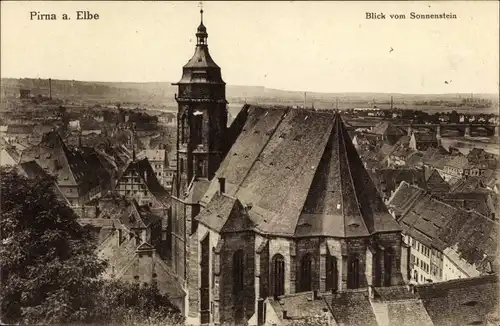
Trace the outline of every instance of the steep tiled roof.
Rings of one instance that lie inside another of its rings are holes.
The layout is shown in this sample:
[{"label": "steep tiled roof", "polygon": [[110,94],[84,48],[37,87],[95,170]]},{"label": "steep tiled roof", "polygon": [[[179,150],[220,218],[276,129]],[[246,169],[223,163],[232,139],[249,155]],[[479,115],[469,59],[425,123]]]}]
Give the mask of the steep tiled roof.
[{"label": "steep tiled roof", "polygon": [[459,155],[461,156],[456,156],[447,163],[446,165],[454,168],[464,169],[469,167],[470,165],[468,160],[466,156]]},{"label": "steep tiled roof", "polygon": [[487,316],[492,313],[498,310],[498,275],[492,275],[466,279],[461,279],[444,282],[421,285],[416,285],[415,291],[421,299],[430,317],[435,325],[444,326],[467,325],[485,325]]},{"label": "steep tiled roof", "polygon": [[451,188],[451,192],[468,192],[475,191],[478,189],[483,188],[484,190],[484,184],[482,179],[478,177],[472,176],[468,176],[470,177],[459,179],[456,183],[455,182]]},{"label": "steep tiled roof", "polygon": [[[248,116],[238,138],[226,156],[202,201],[207,204],[218,190],[217,177],[224,177],[226,181],[226,192],[243,203],[252,205],[249,215],[260,231],[273,234],[305,236],[309,235],[352,236],[362,236],[381,231],[397,231],[401,229],[389,214],[361,161],[348,135],[340,116],[329,111],[302,110],[278,108],[264,108],[250,106],[243,109]],[[210,226],[211,220],[205,220]]]},{"label": "steep tiled roof", "polygon": [[[479,270],[486,269],[488,261],[496,267],[498,263],[497,254],[497,244],[496,240],[499,233],[499,223],[473,211],[468,211],[451,206],[429,195],[421,195],[417,200],[413,200],[413,204],[405,205],[403,215],[399,220],[404,232],[429,247],[435,248],[441,251],[449,247],[455,247],[458,254],[471,265],[475,265]],[[398,196],[399,189],[394,196]]]},{"label": "steep tiled roof", "polygon": [[195,179],[190,185],[188,189],[188,193],[185,199],[184,200],[185,203],[189,203],[196,204],[200,201],[210,185],[210,183],[208,180],[204,179],[197,180]]},{"label": "steep tiled roof", "polygon": [[379,192],[386,192],[390,193],[394,191],[403,180],[410,184],[414,184],[419,186],[422,188],[426,188],[425,172],[421,169],[378,169],[372,172],[372,178]]},{"label": "steep tiled roof", "polygon": [[[104,276],[109,278],[112,277],[131,281],[135,281],[131,276],[137,275],[141,278],[148,279],[153,279],[157,282],[160,292],[168,294],[172,298],[183,298],[185,294],[180,285],[180,281],[175,276],[169,268],[167,263],[154,253],[152,246],[146,243],[137,244],[134,238],[125,238],[122,243],[118,246],[118,232],[115,231],[99,246],[98,251],[100,257],[108,260],[109,265]],[[141,260],[139,256],[143,252],[150,253],[151,260]]]},{"label": "steep tiled roof", "polygon": [[99,179],[92,167],[88,165],[81,151],[75,150],[69,150],[57,132],[51,132],[46,134],[40,144],[27,149],[22,153],[21,162],[35,161],[49,174],[57,176],[57,184],[60,186],[74,186],[78,188],[79,196],[83,195],[93,188],[99,185]]},{"label": "steep tiled roof", "polygon": [[486,189],[476,189],[476,191],[466,192],[457,192],[447,193],[440,195],[440,200],[448,204],[459,208],[463,208],[469,210],[473,210],[487,217],[490,217],[498,211],[498,195],[493,192]]},{"label": "steep tiled roof", "polygon": [[402,214],[408,210],[417,200],[425,194],[424,190],[416,186],[411,185],[403,180],[389,200],[387,207],[395,212],[396,216]]},{"label": "steep tiled roof", "polygon": [[326,301],[331,305],[330,308],[333,313],[335,320],[340,324],[352,326],[377,326],[378,324],[370,302],[368,296],[368,291],[361,291],[357,292],[347,292],[330,295],[331,299]]},{"label": "steep tiled roof", "polygon": [[41,166],[36,163],[36,161],[27,161],[29,162],[24,162],[19,164],[18,166],[18,170],[24,174],[30,179],[38,177],[44,177],[48,176],[48,175]]},{"label": "steep tiled roof", "polygon": [[401,326],[405,325],[412,326],[433,326],[439,324],[434,324],[427,312],[421,300],[406,300],[402,301],[392,301],[387,303],[387,316],[389,320],[389,326]]},{"label": "steep tiled roof", "polygon": [[444,148],[440,147],[435,148],[431,147],[422,152],[423,156],[421,157],[421,161],[423,164],[431,166],[438,169],[443,169],[449,160],[453,158],[453,156],[449,155]]}]

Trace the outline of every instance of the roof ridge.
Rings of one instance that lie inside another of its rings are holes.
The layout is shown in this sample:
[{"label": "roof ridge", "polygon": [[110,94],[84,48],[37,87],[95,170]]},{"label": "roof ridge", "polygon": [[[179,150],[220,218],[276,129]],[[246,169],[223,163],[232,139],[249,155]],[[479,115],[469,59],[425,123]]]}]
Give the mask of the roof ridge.
[{"label": "roof ridge", "polygon": [[[340,115],[336,113],[335,119],[337,120],[335,124],[336,124],[337,130],[334,130],[338,133],[339,149],[339,158],[340,156],[340,145],[342,144],[344,148],[344,157],[346,161],[347,167],[348,172],[352,187],[357,206],[357,209],[360,215],[361,220],[369,234],[371,234],[373,230],[370,230],[365,222],[363,214],[356,189],[352,175],[350,161],[347,155],[347,147],[345,143],[344,135],[342,125],[342,121]],[[341,142],[340,137],[343,137]],[[344,223],[344,230],[346,227]],[[346,230],[344,234],[347,234]],[[345,203],[342,203],[342,207],[343,205]],[[344,207],[341,208],[344,210]],[[340,158],[339,161],[340,164]],[[340,165],[339,168],[340,171]]]}]

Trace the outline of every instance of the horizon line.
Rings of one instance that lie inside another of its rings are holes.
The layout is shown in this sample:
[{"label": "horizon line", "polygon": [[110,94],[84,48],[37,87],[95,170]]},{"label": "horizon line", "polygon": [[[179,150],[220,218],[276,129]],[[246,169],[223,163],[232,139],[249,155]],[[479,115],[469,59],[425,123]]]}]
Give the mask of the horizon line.
[{"label": "horizon line", "polygon": [[[496,92],[460,92],[438,93],[428,93],[430,92],[422,93],[383,91],[322,91],[300,90],[294,90],[263,86],[264,85],[252,85],[230,84],[225,84],[229,86],[244,87],[258,87],[272,90],[288,92],[326,94],[383,94],[406,95],[456,95],[469,94],[492,95],[500,95],[500,89]],[[102,80],[67,79],[54,78],[48,77],[7,77],[1,76],[0,79],[35,79],[63,81],[70,81],[92,83],[112,83],[145,84],[164,83],[171,84],[174,82],[168,81],[124,81]]]}]

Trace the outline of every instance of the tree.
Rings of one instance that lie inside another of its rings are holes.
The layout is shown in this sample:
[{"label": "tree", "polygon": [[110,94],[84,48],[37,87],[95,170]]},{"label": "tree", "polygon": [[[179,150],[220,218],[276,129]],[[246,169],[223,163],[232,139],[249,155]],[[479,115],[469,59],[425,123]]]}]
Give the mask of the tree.
[{"label": "tree", "polygon": [[90,231],[78,224],[77,217],[70,208],[58,200],[53,190],[53,181],[49,178],[39,178],[31,180],[19,175],[12,169],[1,169],[0,173],[1,195],[1,216],[0,225],[2,245],[0,249],[0,294],[2,321],[31,323],[35,321],[49,323],[69,321],[83,307],[89,307],[94,299],[89,293],[97,292],[99,283],[97,278],[105,268],[105,262],[99,260],[94,253],[95,248]]},{"label": "tree", "polygon": [[91,230],[80,225],[74,212],[57,198],[53,190],[53,180],[49,177],[29,180],[19,174],[12,168],[0,168],[0,203],[1,207],[0,236],[2,243],[0,250],[0,293],[1,319],[2,323],[47,324],[79,322],[120,323],[131,324],[146,323],[175,325],[184,321],[178,309],[170,303],[168,297],[160,293],[155,283],[148,285],[130,284],[117,281],[105,280],[99,277],[106,267],[106,263],[98,258]]}]

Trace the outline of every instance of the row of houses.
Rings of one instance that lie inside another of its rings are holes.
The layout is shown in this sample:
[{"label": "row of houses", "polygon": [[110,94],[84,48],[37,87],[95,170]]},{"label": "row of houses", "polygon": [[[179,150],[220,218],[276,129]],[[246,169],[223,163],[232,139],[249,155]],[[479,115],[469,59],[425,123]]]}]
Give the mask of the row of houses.
[{"label": "row of houses", "polygon": [[417,283],[438,282],[461,278],[468,278],[488,274],[498,270],[497,239],[499,224],[494,212],[499,208],[496,201],[489,210],[480,211],[477,207],[464,207],[455,199],[461,197],[462,193],[432,194],[422,188],[402,181],[387,203],[390,212],[402,227],[405,241],[410,246],[411,280]]}]

